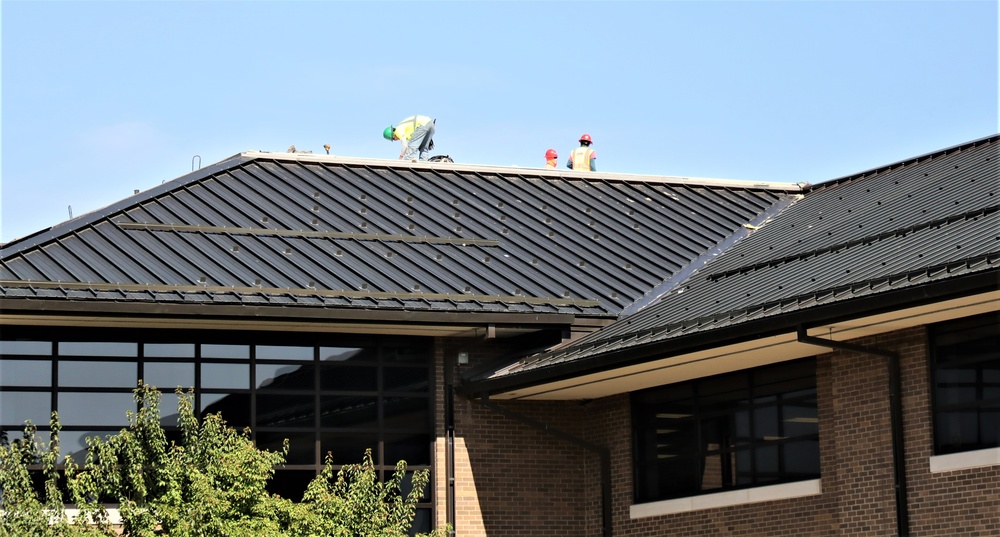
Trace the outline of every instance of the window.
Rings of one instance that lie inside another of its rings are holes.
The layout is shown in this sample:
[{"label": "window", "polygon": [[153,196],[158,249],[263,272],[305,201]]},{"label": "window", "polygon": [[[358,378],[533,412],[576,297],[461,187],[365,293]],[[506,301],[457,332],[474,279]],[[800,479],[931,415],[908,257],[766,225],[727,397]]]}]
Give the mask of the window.
[{"label": "window", "polygon": [[937,324],[930,327],[931,368],[934,423],[935,454],[945,454],[1000,446],[1000,313],[996,312]]},{"label": "window", "polygon": [[818,420],[816,396],[815,359],[810,358],[635,392],[632,397],[635,473],[635,502],[641,503],[733,489],[819,478]]},{"label": "window", "polygon": [[[48,430],[50,411],[60,411],[63,453],[81,463],[86,455],[86,436],[106,436],[127,425],[126,410],[137,410],[131,394],[140,378],[162,390],[161,422],[171,435],[177,431],[177,396],[172,393],[176,387],[195,389],[195,410],[200,417],[220,411],[229,425],[237,428],[250,427],[258,448],[281,451],[284,438],[291,442],[287,463],[277,470],[269,488],[287,498],[299,499],[310,479],[322,470],[328,451],[337,465],[360,462],[365,449],[371,448],[376,468],[384,479],[391,476],[399,459],[405,460],[412,471],[431,466],[433,434],[433,360],[429,339],[299,334],[289,336],[251,332],[224,332],[194,336],[186,332],[95,331],[60,329],[55,339],[51,329],[5,328],[0,344],[0,437],[19,438],[25,420],[30,419],[43,432]],[[418,507],[418,520],[430,520],[432,494],[428,491],[427,500]],[[416,529],[429,532],[429,523]]]}]

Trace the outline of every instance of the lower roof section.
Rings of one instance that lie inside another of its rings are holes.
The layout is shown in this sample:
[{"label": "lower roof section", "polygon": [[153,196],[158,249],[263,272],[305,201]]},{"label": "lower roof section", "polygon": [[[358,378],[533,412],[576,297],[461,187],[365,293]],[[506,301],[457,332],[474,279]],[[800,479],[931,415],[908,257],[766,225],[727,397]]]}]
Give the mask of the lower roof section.
[{"label": "lower roof section", "polygon": [[[980,274],[977,282],[969,282],[975,287],[962,292],[955,286],[952,293],[941,293],[937,299],[917,300],[912,296],[873,296],[869,304],[840,305],[839,311],[830,309],[761,320],[631,349],[626,352],[605,354],[599,361],[572,362],[512,377],[466,382],[460,390],[469,396],[488,395],[493,399],[582,400],[593,399],[696,378],[827,353],[829,349],[798,341],[798,330],[804,329],[808,335],[840,342],[988,312],[1000,311],[1000,272],[994,271],[988,275]],[[920,292],[933,298],[934,290],[924,289]],[[910,305],[894,307],[895,300]],[[883,307],[874,307],[880,301]]]}]

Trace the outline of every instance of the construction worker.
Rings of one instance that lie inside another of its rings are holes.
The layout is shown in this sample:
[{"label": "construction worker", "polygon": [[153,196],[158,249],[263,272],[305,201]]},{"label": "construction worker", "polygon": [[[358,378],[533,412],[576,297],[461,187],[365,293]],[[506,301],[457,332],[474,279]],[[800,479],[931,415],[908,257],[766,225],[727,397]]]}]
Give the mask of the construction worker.
[{"label": "construction worker", "polygon": [[545,168],[553,168],[553,169],[557,167],[558,156],[555,150],[550,148],[545,152],[546,163]]},{"label": "construction worker", "polygon": [[419,160],[427,160],[427,153],[434,148],[433,135],[434,137],[436,119],[421,115],[414,115],[404,119],[396,125],[391,125],[384,130],[383,137],[390,141],[400,140],[402,145],[399,159],[409,159],[415,161],[414,155],[419,153]]},{"label": "construction worker", "polygon": [[566,167],[573,170],[592,171],[596,171],[596,153],[590,147],[592,140],[590,134],[583,134],[579,140],[580,146],[574,149],[571,153]]}]

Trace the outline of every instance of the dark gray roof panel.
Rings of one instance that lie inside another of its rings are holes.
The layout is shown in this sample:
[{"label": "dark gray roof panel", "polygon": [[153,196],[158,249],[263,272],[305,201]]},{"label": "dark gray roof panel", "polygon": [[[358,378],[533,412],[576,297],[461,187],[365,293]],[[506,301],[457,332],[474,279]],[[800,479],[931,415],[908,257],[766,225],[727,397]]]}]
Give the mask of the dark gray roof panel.
[{"label": "dark gray roof panel", "polygon": [[[816,185],[805,199],[796,204],[796,209],[785,214],[771,223],[769,233],[752,241],[746,241],[736,246],[712,268],[713,272],[719,272],[778,258],[806,254],[820,246],[846,243],[922,225],[959,214],[972,213],[993,207],[999,203],[1000,167],[997,144],[992,143],[952,151],[936,159],[920,160],[878,174],[857,176],[836,182]],[[785,240],[789,236],[795,237],[794,241]]]},{"label": "dark gray roof panel", "polygon": [[731,326],[748,321],[982,272],[1000,270],[1000,136],[994,136],[896,165],[812,187],[801,199],[708,264],[672,292],[637,313],[630,315],[564,349],[523,359],[482,378],[498,378],[587,359],[600,360],[601,355],[689,334]]},{"label": "dark gray roof panel", "polygon": [[800,190],[799,186],[445,164],[410,163],[285,154],[245,153],[24,239],[3,245],[1,297],[59,297],[93,300],[229,303],[448,311],[543,312],[611,317],[747,222]]}]

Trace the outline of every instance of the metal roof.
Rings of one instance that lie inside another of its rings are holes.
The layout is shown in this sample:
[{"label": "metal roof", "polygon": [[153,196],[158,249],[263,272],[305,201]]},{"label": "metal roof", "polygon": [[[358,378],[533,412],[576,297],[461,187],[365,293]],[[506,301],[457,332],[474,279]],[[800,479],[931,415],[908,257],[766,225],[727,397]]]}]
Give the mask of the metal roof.
[{"label": "metal roof", "polygon": [[553,313],[610,318],[779,202],[785,203],[802,189],[797,185],[437,163],[419,163],[300,154],[245,152],[88,214],[1,246],[0,296],[6,300],[66,300],[114,303],[226,304],[263,306],[442,312]]},{"label": "metal roof", "polygon": [[[651,305],[557,351],[524,358],[478,377],[479,383],[501,378],[506,382],[529,372],[533,382],[545,376],[544,370],[571,364],[576,371],[588,361],[598,364],[605,355],[625,352],[655,343],[659,348],[676,338],[702,332],[708,336],[715,330],[890,292],[945,282],[966,276],[1000,272],[1000,136],[993,136],[877,169],[810,187],[802,199],[776,216]],[[1000,274],[984,280],[1000,289]]]}]

